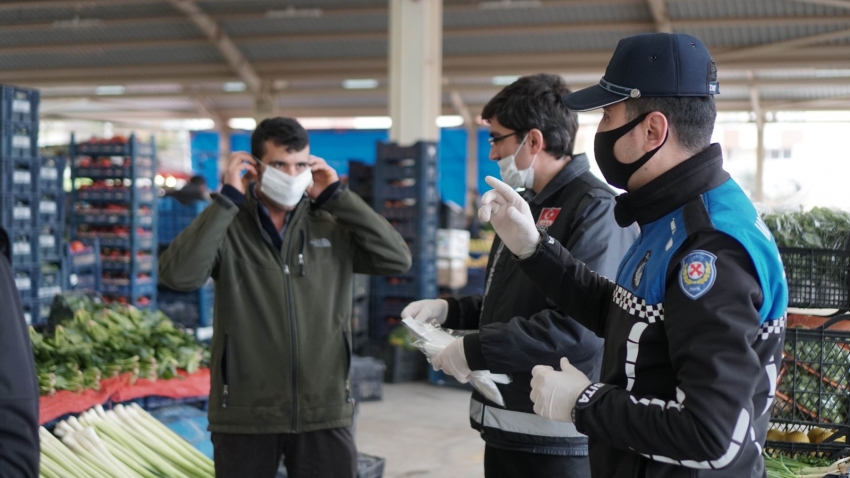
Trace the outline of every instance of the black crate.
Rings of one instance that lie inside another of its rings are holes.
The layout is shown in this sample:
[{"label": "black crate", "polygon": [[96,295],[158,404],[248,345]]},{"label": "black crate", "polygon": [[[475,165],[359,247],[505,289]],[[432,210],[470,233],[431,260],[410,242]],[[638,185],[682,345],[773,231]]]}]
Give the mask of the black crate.
[{"label": "black crate", "polygon": [[378,206],[379,213],[388,220],[414,220],[420,217],[431,218],[437,219],[437,203],[433,202],[422,204],[418,204],[414,201],[410,204],[405,201],[386,201]]},{"label": "black crate", "polygon": [[850,419],[850,349],[850,332],[841,330],[828,330],[833,324],[850,319],[850,314],[845,314],[829,320],[817,329],[789,328],[786,332],[783,360],[777,379],[776,397],[773,409],[772,419],[782,423],[809,426],[833,425],[846,424]]},{"label": "black crate", "polygon": [[368,296],[354,300],[352,305],[351,328],[353,334],[358,334],[368,332],[369,315],[370,305]]},{"label": "black crate", "polygon": [[417,349],[408,349],[400,346],[390,345],[384,340],[371,340],[364,349],[366,355],[383,361],[387,368],[384,375],[384,381],[390,383],[398,383],[423,380],[427,379],[427,372],[428,362],[423,353]]},{"label": "black crate", "polygon": [[8,157],[35,158],[38,156],[38,123],[22,122],[2,122],[0,125],[0,156]]},{"label": "black crate", "polygon": [[413,239],[425,237],[436,237],[438,226],[436,218],[426,218],[421,220],[409,219],[389,219],[389,222],[404,239]]},{"label": "black crate", "polygon": [[0,178],[1,193],[24,192],[31,192],[36,182],[37,169],[31,158],[4,158],[0,160],[0,167],[2,167],[2,178]]},{"label": "black crate", "polygon": [[386,366],[384,362],[378,359],[371,357],[364,357],[353,355],[351,365],[350,379],[352,395],[356,402],[369,401],[377,401],[382,400],[383,392],[383,382]]},{"label": "black crate", "polygon": [[39,120],[39,114],[40,92],[36,90],[7,85],[0,85],[0,122],[22,122],[37,123]]},{"label": "black crate", "polygon": [[19,230],[7,231],[11,245],[11,264],[13,267],[24,266],[35,266],[38,262],[37,233],[32,229],[17,229]]},{"label": "black crate", "polygon": [[789,289],[789,306],[805,308],[835,308],[843,310],[850,309],[850,251],[796,248],[779,248],[785,271]]},{"label": "black crate", "polygon": [[0,225],[8,232],[18,230],[29,230],[33,227],[35,218],[34,209],[36,204],[32,192],[20,192],[16,193],[8,193],[0,195]]},{"label": "black crate", "polygon": [[157,290],[157,300],[159,309],[175,322],[191,328],[211,326],[213,321],[214,303],[214,286],[211,280],[197,291],[187,292],[176,291],[160,285]]},{"label": "black crate", "polygon": [[[850,455],[850,448],[847,444],[849,426],[835,426],[823,425],[816,427],[771,420],[770,429],[764,448],[765,454],[773,458],[828,458],[833,460]],[[771,436],[778,432],[784,434],[796,432],[802,433],[810,443],[788,441],[786,437]],[[774,438],[786,438],[781,441]]]},{"label": "black crate", "polygon": [[64,243],[64,223],[60,222],[48,222],[46,223],[40,223],[36,229],[38,233],[38,248],[40,260],[42,261],[61,260]]}]

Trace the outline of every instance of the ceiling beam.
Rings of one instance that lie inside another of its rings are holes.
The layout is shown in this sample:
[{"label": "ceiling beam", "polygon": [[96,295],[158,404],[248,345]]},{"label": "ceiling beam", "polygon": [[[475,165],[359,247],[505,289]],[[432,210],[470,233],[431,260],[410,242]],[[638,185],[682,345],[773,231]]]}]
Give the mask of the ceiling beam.
[{"label": "ceiling beam", "polygon": [[797,0],[795,1],[806,3],[826,6],[842,8],[850,9],[850,1],[846,0]]},{"label": "ceiling beam", "polygon": [[673,33],[672,23],[667,10],[666,0],[647,0],[648,5],[654,19],[657,32]]},{"label": "ceiling beam", "polygon": [[727,60],[738,60],[760,56],[767,54],[780,52],[787,53],[788,50],[834,40],[850,37],[850,29],[843,29],[843,30],[782,41],[751,47],[743,48],[738,50],[720,53],[719,55],[715,55],[715,59],[719,62]]},{"label": "ceiling beam", "polygon": [[214,123],[217,130],[221,131],[228,127],[227,123],[216,109],[212,101],[209,97],[204,97],[196,96],[192,98],[199,113],[213,120]]},{"label": "ceiling beam", "polygon": [[197,26],[218,49],[234,71],[242,78],[250,91],[259,94],[261,90],[261,79],[254,69],[233,41],[214,19],[207,14],[192,0],[170,0],[171,4],[187,15],[192,22]]}]

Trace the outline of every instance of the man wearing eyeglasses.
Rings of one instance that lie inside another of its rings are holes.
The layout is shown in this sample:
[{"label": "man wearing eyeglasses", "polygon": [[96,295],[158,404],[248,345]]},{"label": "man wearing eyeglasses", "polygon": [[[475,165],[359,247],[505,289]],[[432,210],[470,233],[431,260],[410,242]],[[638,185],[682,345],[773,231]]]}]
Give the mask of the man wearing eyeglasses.
[{"label": "man wearing eyeglasses", "polygon": [[[479,431],[486,443],[484,464],[486,478],[553,477],[590,478],[587,437],[577,432],[573,424],[552,421],[534,414],[530,393],[531,369],[541,363],[557,366],[562,355],[589,376],[599,376],[603,341],[556,308],[517,266],[515,258],[497,236],[490,253],[484,295],[412,302],[401,314],[423,322],[433,319],[451,329],[480,329],[454,342],[434,359],[433,365],[465,383],[474,369],[510,374],[514,382],[498,386],[507,405],[501,408],[474,391],[470,407],[471,426]],[[596,272],[614,278],[618,264],[638,234],[636,228],[620,228],[613,217],[614,195],[610,188],[591,174],[586,154],[572,154],[578,125],[576,113],[568,110],[559,98],[570,91],[561,77],[549,74],[539,74],[521,78],[501,91],[485,107],[481,115],[490,125],[490,160],[498,161],[502,179],[513,188],[523,189],[538,226],[567,245]]]}]

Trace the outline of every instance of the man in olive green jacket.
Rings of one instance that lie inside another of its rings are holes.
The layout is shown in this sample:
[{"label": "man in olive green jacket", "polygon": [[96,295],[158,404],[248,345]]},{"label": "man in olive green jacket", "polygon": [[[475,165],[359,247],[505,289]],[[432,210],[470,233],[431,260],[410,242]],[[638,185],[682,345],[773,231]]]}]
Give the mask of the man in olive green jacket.
[{"label": "man in olive green jacket", "polygon": [[405,242],[392,226],[338,180],[337,173],[318,157],[310,156],[308,134],[294,118],[271,118],[260,123],[252,135],[252,155],[234,152],[225,173],[225,186],[203,213],[175,239],[161,257],[159,270],[161,282],[177,290],[197,290],[210,276],[215,280],[214,333],[212,347],[209,415],[218,477],[244,476],[273,478],[282,454],[290,477],[312,476],[353,478],[356,473],[356,450],[351,432],[353,405],[348,381],[351,350],[351,294],[353,273],[388,275],[402,273],[410,267],[411,257]]}]

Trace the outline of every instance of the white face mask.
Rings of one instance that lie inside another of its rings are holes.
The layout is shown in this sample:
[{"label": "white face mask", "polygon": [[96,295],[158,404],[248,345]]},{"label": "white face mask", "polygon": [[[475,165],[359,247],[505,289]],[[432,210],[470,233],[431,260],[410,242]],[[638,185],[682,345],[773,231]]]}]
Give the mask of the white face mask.
[{"label": "white face mask", "polygon": [[276,169],[265,165],[264,163],[260,162],[265,168],[261,181],[260,190],[263,194],[267,198],[278,205],[288,208],[295,206],[302,198],[307,188],[313,184],[312,177],[312,172],[309,167],[304,171],[296,176],[292,176]]},{"label": "white face mask", "polygon": [[504,182],[513,188],[522,188],[531,189],[534,177],[533,165],[536,158],[536,154],[528,168],[520,171],[516,166],[515,158],[527,139],[527,134],[522,141],[514,154],[505,157],[499,160],[498,163],[500,170],[500,174]]}]

